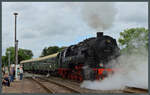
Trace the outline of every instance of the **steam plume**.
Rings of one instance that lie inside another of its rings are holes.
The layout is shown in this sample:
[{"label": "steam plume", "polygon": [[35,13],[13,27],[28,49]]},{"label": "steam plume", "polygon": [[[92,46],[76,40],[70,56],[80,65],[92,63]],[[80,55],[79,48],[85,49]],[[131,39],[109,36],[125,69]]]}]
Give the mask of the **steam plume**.
[{"label": "steam plume", "polygon": [[113,3],[93,3],[89,2],[91,3],[86,3],[82,4],[81,9],[81,14],[84,21],[92,28],[97,30],[98,31],[109,29],[112,26],[115,19],[116,13],[117,12],[115,7]]},{"label": "steam plume", "polygon": [[123,89],[127,86],[131,87],[146,88],[147,90],[148,86],[148,51],[146,49],[142,48],[141,47],[139,51],[138,49],[138,53],[133,53],[129,55],[126,54],[119,57],[118,59],[118,63],[113,63],[117,61],[111,61],[110,65],[111,64],[114,64],[114,67],[119,69],[119,71],[117,71],[113,74],[115,75],[110,75],[110,76],[101,81],[93,81],[95,82],[89,81],[84,81],[81,85],[81,87],[89,88],[89,89],[106,90],[114,90]]}]

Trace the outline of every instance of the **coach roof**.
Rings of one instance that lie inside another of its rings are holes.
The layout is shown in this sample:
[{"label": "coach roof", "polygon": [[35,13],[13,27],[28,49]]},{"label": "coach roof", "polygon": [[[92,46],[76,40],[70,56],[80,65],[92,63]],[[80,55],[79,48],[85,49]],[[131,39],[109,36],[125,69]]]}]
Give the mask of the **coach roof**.
[{"label": "coach roof", "polygon": [[46,60],[47,59],[51,58],[56,57],[58,53],[54,53],[56,54],[52,54],[47,56],[37,58],[33,58],[28,60],[24,60],[20,62],[21,64],[29,62],[38,61]]}]

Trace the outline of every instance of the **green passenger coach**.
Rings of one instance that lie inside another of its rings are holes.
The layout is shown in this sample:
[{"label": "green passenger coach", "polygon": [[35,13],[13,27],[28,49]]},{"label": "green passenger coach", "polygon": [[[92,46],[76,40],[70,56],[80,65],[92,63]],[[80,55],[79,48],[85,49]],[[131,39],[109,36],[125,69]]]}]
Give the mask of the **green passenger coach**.
[{"label": "green passenger coach", "polygon": [[24,60],[19,63],[23,65],[23,67],[24,71],[29,72],[33,72],[31,73],[35,72],[33,73],[47,74],[51,72],[58,71],[56,69],[58,68],[58,64],[57,59],[58,61],[57,57],[58,53],[53,54],[51,55],[38,58],[34,58],[29,60]]}]

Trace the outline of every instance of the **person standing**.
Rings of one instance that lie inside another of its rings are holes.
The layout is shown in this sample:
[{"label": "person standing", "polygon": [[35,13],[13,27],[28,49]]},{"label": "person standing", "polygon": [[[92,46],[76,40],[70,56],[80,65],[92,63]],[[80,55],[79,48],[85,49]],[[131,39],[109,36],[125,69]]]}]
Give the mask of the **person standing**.
[{"label": "person standing", "polygon": [[5,72],[4,67],[2,69],[2,76],[4,76]]},{"label": "person standing", "polygon": [[[17,72],[16,73],[18,74],[16,75],[20,77],[20,68],[17,68]],[[17,76],[16,80],[20,80],[19,79]]]},{"label": "person standing", "polygon": [[13,69],[13,81],[15,78],[15,67],[11,68]]},{"label": "person standing", "polygon": [[13,68],[14,67],[10,67],[10,82],[13,82],[14,81]]},{"label": "person standing", "polygon": [[23,69],[21,65],[20,70],[20,80],[24,79],[23,78]]}]

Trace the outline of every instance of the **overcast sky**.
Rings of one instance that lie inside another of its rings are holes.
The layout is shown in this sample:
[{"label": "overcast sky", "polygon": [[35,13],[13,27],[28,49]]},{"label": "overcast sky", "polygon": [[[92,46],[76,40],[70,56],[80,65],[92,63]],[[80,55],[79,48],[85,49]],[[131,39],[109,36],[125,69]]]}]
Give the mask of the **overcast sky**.
[{"label": "overcast sky", "polygon": [[67,46],[78,43],[86,38],[92,37],[96,36],[96,32],[99,31],[103,31],[105,35],[110,35],[118,40],[119,36],[119,33],[123,31],[125,29],[135,27],[143,27],[148,28],[148,3],[139,2],[135,3],[127,2],[117,3],[100,3],[102,2],[96,3],[67,3],[63,2],[57,3],[59,2],[39,3],[30,3],[25,2],[19,3],[7,2],[3,2],[2,5],[2,55],[5,55],[6,48],[11,47],[9,46],[14,46],[14,17],[13,13],[16,12],[20,13],[19,14],[17,20],[17,38],[19,41],[19,48],[29,49],[33,51],[34,57],[38,57],[41,53],[43,48],[45,47],[57,45],[58,46]]}]

